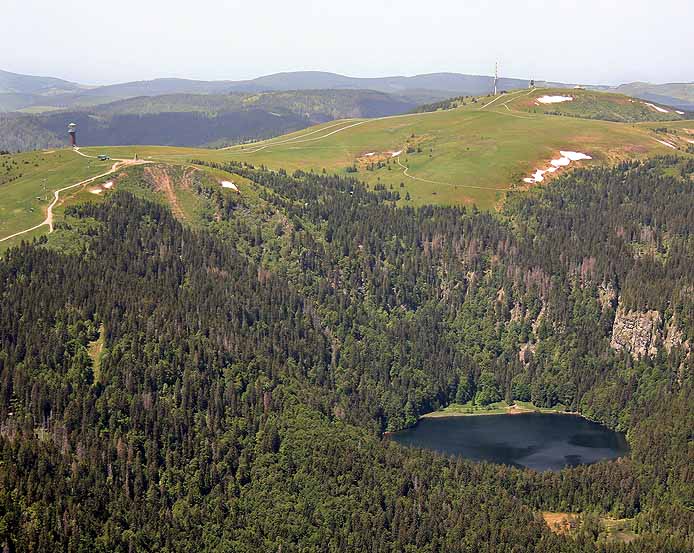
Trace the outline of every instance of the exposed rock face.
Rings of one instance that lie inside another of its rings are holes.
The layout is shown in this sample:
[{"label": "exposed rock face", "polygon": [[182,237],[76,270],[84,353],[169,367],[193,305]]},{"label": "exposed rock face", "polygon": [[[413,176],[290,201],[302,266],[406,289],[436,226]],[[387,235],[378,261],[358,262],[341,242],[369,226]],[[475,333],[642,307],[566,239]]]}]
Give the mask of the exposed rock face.
[{"label": "exposed rock face", "polygon": [[611,282],[604,282],[599,288],[599,300],[601,307],[603,311],[610,307],[614,307],[617,300],[617,294]]},{"label": "exposed rock face", "polygon": [[688,340],[686,342],[684,334],[677,324],[676,317],[673,316],[666,324],[666,330],[664,334],[663,343],[665,350],[669,353],[674,349],[683,348],[687,353],[691,352],[691,345]]},{"label": "exposed rock face", "polygon": [[536,344],[525,343],[521,346],[519,352],[519,360],[527,367],[531,362],[536,349]]},{"label": "exposed rock face", "polygon": [[539,312],[539,313],[535,320],[532,323],[532,329],[534,336],[537,336],[539,331],[540,325],[545,315],[545,310],[546,312],[544,301]]},{"label": "exposed rock face", "polygon": [[657,355],[658,350],[658,343],[662,336],[662,316],[658,311],[652,310],[642,312],[626,310],[619,306],[617,310],[614,322],[611,341],[611,347],[617,351],[626,350],[635,358]]}]

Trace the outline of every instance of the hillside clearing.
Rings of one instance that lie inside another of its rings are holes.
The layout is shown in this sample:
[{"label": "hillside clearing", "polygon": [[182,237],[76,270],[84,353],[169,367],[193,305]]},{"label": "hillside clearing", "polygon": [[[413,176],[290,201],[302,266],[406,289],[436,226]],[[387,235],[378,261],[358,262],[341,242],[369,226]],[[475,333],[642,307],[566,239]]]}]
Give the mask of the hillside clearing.
[{"label": "hillside clearing", "polygon": [[515,415],[531,413],[578,414],[567,410],[566,406],[560,405],[550,408],[544,408],[536,406],[530,402],[516,401],[511,405],[504,400],[486,405],[480,405],[470,401],[463,404],[456,403],[452,403],[444,408],[422,415],[421,418],[455,417],[464,416],[473,416],[496,415],[504,414],[511,415]]},{"label": "hillside clearing", "polygon": [[633,519],[627,518],[618,519],[607,516],[597,516],[589,513],[585,514],[566,512],[560,512],[542,511],[541,517],[552,532],[558,535],[574,535],[587,530],[597,535],[597,543],[630,543],[639,537],[633,530]]}]

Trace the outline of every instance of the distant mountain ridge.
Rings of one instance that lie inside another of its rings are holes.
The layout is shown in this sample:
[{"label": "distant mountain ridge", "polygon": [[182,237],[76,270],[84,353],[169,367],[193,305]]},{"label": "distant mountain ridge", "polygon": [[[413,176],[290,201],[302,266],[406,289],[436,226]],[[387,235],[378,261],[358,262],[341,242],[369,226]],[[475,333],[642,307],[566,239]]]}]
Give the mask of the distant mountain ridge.
[{"label": "distant mountain ridge", "polygon": [[627,95],[655,102],[663,103],[673,107],[689,111],[694,111],[694,82],[682,83],[677,83],[655,84],[640,82],[634,82],[620,85],[614,88],[614,91]]},{"label": "distant mountain ridge", "polygon": [[[488,94],[493,91],[494,78],[489,76],[442,72],[411,76],[351,77],[334,73],[318,71],[283,72],[245,80],[219,80],[211,81],[174,78],[162,78],[91,87],[55,78],[23,75],[0,70],[0,111],[10,111],[41,108],[68,108],[97,105],[142,96],[156,96],[170,94],[215,94],[246,93],[328,89],[337,90],[371,90],[399,96],[406,101],[420,104],[439,101],[455,96]],[[665,84],[630,83],[617,86],[602,86],[586,85],[586,88],[613,91],[686,109],[694,109],[694,83],[673,83]],[[497,87],[502,90],[528,87],[530,79],[500,78]],[[575,83],[565,83],[537,80],[537,86],[562,87],[574,87]]]},{"label": "distant mountain ridge", "polygon": [[33,76],[18,74],[0,70],[0,94],[32,94],[49,96],[76,92],[86,90],[88,87],[57,78],[51,77]]}]

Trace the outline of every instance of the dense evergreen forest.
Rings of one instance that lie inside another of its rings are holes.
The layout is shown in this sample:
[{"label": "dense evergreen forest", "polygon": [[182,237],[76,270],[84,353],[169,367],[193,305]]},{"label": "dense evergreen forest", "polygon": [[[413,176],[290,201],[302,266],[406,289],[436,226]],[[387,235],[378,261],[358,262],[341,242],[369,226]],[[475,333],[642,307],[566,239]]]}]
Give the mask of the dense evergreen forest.
[{"label": "dense evergreen forest", "polygon": [[[219,167],[258,184],[259,203],[195,177],[192,189],[206,204],[199,225],[183,226],[164,205],[118,190],[102,201],[74,206],[58,234],[73,237],[70,248],[45,238],[8,251],[0,263],[0,539],[5,551],[269,551],[662,552],[691,551],[694,546],[694,359],[690,353],[694,335],[694,162],[673,157],[572,172],[544,188],[508,197],[498,215],[457,207],[399,207],[397,190],[371,190],[351,178],[298,172],[292,175],[238,164]],[[397,446],[382,434],[415,424],[418,415],[455,401],[489,401],[495,396],[563,406],[628,433],[632,454],[624,459],[546,473],[450,458]],[[633,516],[639,537],[629,544],[596,542],[597,530],[589,523],[573,535],[552,534],[537,513],[544,510]],[[624,312],[661,314],[661,322],[647,356],[612,347],[614,322]],[[140,167],[131,177],[144,190],[150,186]]]}]

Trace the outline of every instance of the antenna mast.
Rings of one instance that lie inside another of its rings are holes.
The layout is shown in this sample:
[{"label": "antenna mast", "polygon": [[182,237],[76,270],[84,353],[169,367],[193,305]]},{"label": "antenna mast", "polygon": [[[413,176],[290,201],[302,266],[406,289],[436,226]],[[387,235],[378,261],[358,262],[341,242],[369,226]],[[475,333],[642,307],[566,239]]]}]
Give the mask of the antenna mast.
[{"label": "antenna mast", "polygon": [[496,96],[498,92],[497,86],[498,82],[498,67],[499,65],[498,60],[495,65],[494,87],[494,95]]}]

